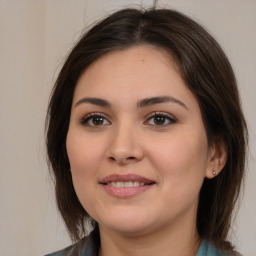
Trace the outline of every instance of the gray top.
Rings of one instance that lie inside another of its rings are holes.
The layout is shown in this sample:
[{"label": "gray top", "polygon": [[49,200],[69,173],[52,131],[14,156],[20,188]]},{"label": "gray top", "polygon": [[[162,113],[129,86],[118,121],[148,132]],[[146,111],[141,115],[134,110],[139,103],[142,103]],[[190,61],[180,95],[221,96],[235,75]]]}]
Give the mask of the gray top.
[{"label": "gray top", "polygon": [[[99,246],[97,246],[96,237],[93,231],[88,237],[83,239],[76,244],[68,247],[62,250],[58,251],[57,252],[45,255],[46,256],[97,256],[98,254],[98,250]],[[196,256],[224,256],[224,254],[222,253],[205,240],[203,240],[197,253]]]}]

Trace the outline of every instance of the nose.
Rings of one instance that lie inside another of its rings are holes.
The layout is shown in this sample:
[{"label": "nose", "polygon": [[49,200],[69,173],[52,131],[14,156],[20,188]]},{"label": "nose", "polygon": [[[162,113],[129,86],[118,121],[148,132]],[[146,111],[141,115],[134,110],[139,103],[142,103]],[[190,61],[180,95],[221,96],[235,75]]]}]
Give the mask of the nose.
[{"label": "nose", "polygon": [[137,129],[133,126],[126,123],[126,124],[119,125],[117,128],[113,130],[113,133],[110,139],[110,145],[109,147],[107,156],[110,161],[115,162],[120,165],[126,165],[128,164],[137,162],[141,160],[144,156],[144,151],[142,145],[140,136]]}]

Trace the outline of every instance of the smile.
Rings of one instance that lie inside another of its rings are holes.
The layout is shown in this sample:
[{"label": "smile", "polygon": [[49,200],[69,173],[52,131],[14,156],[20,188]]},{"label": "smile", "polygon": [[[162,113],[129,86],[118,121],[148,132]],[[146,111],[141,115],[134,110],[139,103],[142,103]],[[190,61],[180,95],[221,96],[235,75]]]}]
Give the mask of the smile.
[{"label": "smile", "polygon": [[106,192],[110,195],[119,198],[129,198],[137,195],[151,188],[155,183],[153,180],[150,180],[141,176],[136,175],[132,174],[122,175],[115,175],[115,174],[106,177],[100,181],[100,183],[103,187]]},{"label": "smile", "polygon": [[136,187],[143,186],[147,183],[142,182],[132,181],[124,182],[119,182],[121,181],[117,182],[112,182],[107,184],[113,187],[120,187],[118,188],[127,187]]}]

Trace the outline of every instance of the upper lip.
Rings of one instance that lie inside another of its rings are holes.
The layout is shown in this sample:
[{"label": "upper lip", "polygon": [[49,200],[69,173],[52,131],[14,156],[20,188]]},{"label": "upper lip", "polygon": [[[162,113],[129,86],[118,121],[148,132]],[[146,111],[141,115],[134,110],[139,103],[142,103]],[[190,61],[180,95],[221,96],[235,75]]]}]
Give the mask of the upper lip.
[{"label": "upper lip", "polygon": [[122,174],[124,175],[118,174],[113,174],[108,176],[107,176],[100,180],[101,185],[102,184],[105,184],[113,182],[129,182],[127,181],[142,182],[147,184],[154,183],[156,182],[154,181],[149,179],[142,176],[140,176],[136,174]]}]

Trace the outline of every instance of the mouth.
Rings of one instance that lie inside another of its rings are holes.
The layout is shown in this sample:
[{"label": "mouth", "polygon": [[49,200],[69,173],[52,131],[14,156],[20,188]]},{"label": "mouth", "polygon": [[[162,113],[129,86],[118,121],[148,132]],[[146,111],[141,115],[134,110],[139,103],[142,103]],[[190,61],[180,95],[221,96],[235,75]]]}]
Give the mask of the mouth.
[{"label": "mouth", "polygon": [[129,174],[125,175],[114,174],[106,177],[102,179],[98,184],[102,185],[105,191],[112,196],[119,198],[129,198],[137,195],[141,193],[146,191],[156,184],[156,182],[147,178],[133,174]]},{"label": "mouth", "polygon": [[147,183],[135,181],[128,181],[126,182],[119,181],[115,182],[106,183],[103,185],[108,185],[110,186],[119,188],[136,187],[142,186],[149,185],[153,184],[153,182],[151,183]]}]

